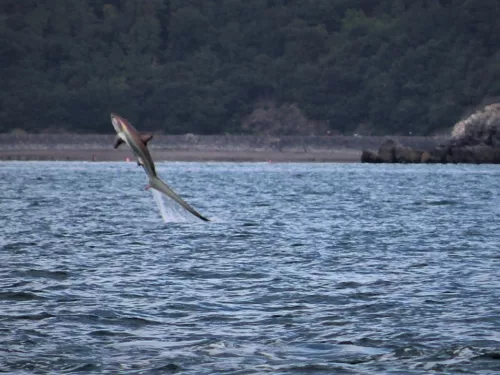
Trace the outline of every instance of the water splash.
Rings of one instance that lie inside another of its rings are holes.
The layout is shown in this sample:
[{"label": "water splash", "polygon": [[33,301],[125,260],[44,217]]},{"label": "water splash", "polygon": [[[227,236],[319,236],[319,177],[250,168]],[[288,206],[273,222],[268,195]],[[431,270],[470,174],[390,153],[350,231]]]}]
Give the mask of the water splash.
[{"label": "water splash", "polygon": [[177,203],[169,199],[164,199],[163,195],[158,191],[154,189],[150,189],[150,190],[157,205],[162,218],[165,223],[174,222],[190,222],[189,214],[184,211]]}]

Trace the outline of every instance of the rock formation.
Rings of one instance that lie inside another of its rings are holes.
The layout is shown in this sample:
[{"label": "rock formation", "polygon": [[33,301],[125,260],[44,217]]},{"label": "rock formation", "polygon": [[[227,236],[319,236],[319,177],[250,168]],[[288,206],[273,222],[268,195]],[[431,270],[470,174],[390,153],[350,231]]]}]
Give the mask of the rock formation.
[{"label": "rock formation", "polygon": [[404,146],[390,139],[384,140],[377,153],[368,150],[364,150],[361,157],[361,162],[376,163],[473,163],[480,164],[487,163],[500,164],[500,103],[496,103],[487,106],[458,123],[454,126],[450,140],[430,150],[419,150]]},{"label": "rock formation", "polygon": [[405,146],[391,139],[386,139],[381,145],[377,153],[367,150],[363,150],[361,157],[361,162],[376,163],[420,163],[423,155],[424,151]]}]

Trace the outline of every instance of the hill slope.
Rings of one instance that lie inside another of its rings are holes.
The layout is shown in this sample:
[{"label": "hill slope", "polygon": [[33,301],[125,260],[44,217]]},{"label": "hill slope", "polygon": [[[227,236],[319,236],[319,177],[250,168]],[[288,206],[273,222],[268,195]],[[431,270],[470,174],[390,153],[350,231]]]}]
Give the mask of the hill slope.
[{"label": "hill slope", "polygon": [[[2,81],[0,96],[0,133],[16,128],[32,131],[63,129],[73,132],[110,132],[108,113],[114,110],[141,127],[171,133],[195,133],[208,134],[249,132],[244,125],[255,110],[262,112],[257,103],[272,103],[278,108],[292,108],[318,127],[311,132],[324,132],[325,127],[340,133],[368,132],[374,134],[431,134],[453,125],[464,111],[486,98],[500,94],[500,16],[500,3],[496,0],[266,0],[242,0],[87,0],[5,0],[0,3],[0,74]],[[279,126],[286,133],[294,132]]]}]

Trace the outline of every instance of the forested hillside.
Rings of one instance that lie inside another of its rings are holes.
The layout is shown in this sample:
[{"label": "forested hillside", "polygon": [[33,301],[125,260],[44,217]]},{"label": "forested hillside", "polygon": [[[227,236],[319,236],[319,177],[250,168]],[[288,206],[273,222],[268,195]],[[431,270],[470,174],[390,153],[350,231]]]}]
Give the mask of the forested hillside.
[{"label": "forested hillside", "polygon": [[495,0],[1,0],[0,10],[0,133],[16,128],[31,131],[110,132],[109,111],[117,112],[139,127],[171,133],[239,133],[252,130],[241,125],[257,107],[296,108],[306,117],[345,135],[360,132],[379,134],[431,134],[453,125],[466,109],[500,93],[500,1]]}]

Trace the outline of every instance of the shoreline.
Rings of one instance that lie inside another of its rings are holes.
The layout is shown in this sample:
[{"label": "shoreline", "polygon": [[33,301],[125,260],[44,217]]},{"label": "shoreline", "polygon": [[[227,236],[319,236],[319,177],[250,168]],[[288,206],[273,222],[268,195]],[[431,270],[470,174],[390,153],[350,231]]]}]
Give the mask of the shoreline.
[{"label": "shoreline", "polygon": [[[361,162],[362,150],[377,150],[384,140],[388,138],[384,136],[280,136],[248,135],[197,135],[193,134],[173,135],[156,134],[148,146],[155,161],[194,161],[275,162],[333,162],[344,163]],[[116,135],[110,134],[0,134],[0,160],[5,161],[11,160],[26,161],[35,160],[44,161],[116,161],[135,160],[133,153],[126,147],[112,149]],[[394,136],[390,137],[407,146],[422,148],[431,148],[443,141],[443,137]]]},{"label": "shoreline", "polygon": [[[227,162],[328,162],[348,163],[360,162],[361,151],[352,149],[317,152],[305,152],[275,151],[268,150],[260,151],[228,151],[214,150],[210,151],[192,150],[153,150],[151,152],[155,162],[170,161],[183,161],[200,162],[204,161]],[[0,161],[93,161],[97,162],[112,161],[136,161],[132,151],[92,149],[55,149],[53,150],[0,150]]]}]

